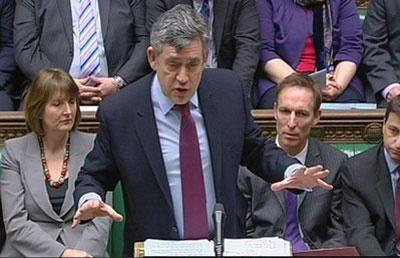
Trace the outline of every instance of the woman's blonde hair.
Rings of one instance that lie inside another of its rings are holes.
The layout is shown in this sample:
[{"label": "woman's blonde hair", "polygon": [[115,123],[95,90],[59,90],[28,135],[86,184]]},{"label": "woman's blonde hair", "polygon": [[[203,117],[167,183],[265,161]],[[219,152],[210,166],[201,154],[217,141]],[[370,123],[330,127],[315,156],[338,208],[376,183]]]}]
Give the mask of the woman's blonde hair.
[{"label": "woman's blonde hair", "polygon": [[76,99],[77,107],[74,124],[73,125],[72,130],[76,129],[81,119],[81,114],[79,106],[79,89],[74,80],[70,75],[61,69],[53,68],[48,68],[40,71],[35,78],[32,83],[25,98],[24,110],[25,114],[25,119],[28,130],[32,131],[41,136],[44,136],[44,132],[41,119],[47,102],[53,94],[59,92],[67,97],[72,97]]}]

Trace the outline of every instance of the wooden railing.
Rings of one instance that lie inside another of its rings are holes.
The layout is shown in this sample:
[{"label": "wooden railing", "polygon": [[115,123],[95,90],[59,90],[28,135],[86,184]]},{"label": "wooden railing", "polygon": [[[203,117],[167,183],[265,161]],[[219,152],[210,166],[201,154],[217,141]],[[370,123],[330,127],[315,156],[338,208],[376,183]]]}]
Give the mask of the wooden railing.
[{"label": "wooden railing", "polygon": [[[375,110],[352,110],[340,111],[326,110],[322,111],[321,121],[312,129],[312,135],[328,143],[376,143],[380,141],[382,136],[382,124],[384,113],[383,109]],[[0,112],[0,145],[2,145],[6,139],[12,138],[24,135],[27,131],[25,124],[23,112]],[[262,129],[264,135],[269,137],[276,135],[275,122],[272,110],[253,110],[252,113],[256,123],[258,123]],[[84,111],[82,114],[82,120],[80,124],[79,129],[83,131],[96,133],[98,127],[98,123],[95,118],[95,111]]]}]

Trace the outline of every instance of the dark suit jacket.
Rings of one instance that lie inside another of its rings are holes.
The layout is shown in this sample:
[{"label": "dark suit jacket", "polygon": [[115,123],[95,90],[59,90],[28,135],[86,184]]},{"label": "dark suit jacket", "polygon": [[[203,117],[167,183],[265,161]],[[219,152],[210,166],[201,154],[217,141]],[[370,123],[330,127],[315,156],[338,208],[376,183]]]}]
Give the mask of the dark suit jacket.
[{"label": "dark suit jacket", "polygon": [[[334,191],[328,191],[321,188],[314,189],[312,192],[304,192],[300,197],[298,213],[300,226],[303,233],[305,242],[313,249],[320,248],[346,246],[346,241],[343,228],[341,205],[341,189],[339,183],[340,176],[338,171],[340,166],[347,158],[345,154],[334,148],[315,139],[310,137],[309,142],[305,165],[310,166],[321,165],[330,171],[330,174],[326,181],[334,186]],[[272,236],[284,237],[286,224],[285,201],[284,191],[274,192],[270,189],[270,185],[244,168],[240,168],[238,182],[238,187],[248,201],[249,207],[249,211],[247,222],[248,235],[255,237],[274,237]]]},{"label": "dark suit jacket", "polygon": [[13,50],[13,30],[14,8],[14,1],[10,0],[0,0],[0,90],[3,90],[8,84],[16,67]]},{"label": "dark suit jacket", "polygon": [[[105,190],[111,190],[121,180],[123,190],[126,214],[125,223],[125,256],[131,256],[134,242],[149,238],[168,239],[180,239],[174,215],[170,191],[162,155],[152,106],[150,89],[154,74],[150,74],[117,94],[108,98],[99,105],[97,116],[100,126],[93,150],[89,154],[78,177],[75,194],[75,204],[84,193],[93,192],[103,196]],[[238,168],[240,163],[248,166],[262,177],[271,182],[283,179],[283,171],[296,161],[290,158],[271,141],[262,137],[260,128],[256,126],[250,114],[248,103],[244,97],[243,83],[235,72],[222,69],[206,69],[203,74],[198,91],[199,101],[207,132],[214,178],[216,201],[224,204],[227,215],[225,230],[225,237],[241,237],[245,235],[245,224],[246,204],[236,185]],[[230,85],[222,88],[221,85]]]},{"label": "dark suit jacket", "polygon": [[[14,27],[14,37],[16,60],[22,71],[32,80],[41,68],[56,67],[69,71],[73,56],[73,36],[71,6],[69,0],[50,1],[46,0],[17,0]],[[109,76],[119,75],[128,82],[132,82],[147,73],[146,49],[148,45],[148,37],[145,27],[145,8],[143,0],[98,0],[105,51],[108,65]]]},{"label": "dark suit jacket", "polygon": [[[216,50],[217,60],[219,68],[224,68],[236,71],[246,83],[246,92],[249,93],[252,85],[259,58],[259,20],[254,0],[214,0],[214,9],[213,39]],[[152,25],[159,15],[178,4],[185,4],[192,5],[194,0],[146,0],[146,28],[150,31]]]},{"label": "dark suit jacket", "polygon": [[363,59],[363,64],[368,82],[375,94],[376,101],[382,106],[386,105],[386,101],[382,97],[381,92],[385,87],[391,84],[400,82],[400,53],[399,49],[400,41],[400,18],[398,14],[400,11],[400,2],[389,0],[375,0],[369,2],[367,15],[363,24],[363,39],[365,49]]},{"label": "dark suit jacket", "polygon": [[395,241],[396,237],[395,230],[394,207],[394,200],[391,179],[390,175],[384,155],[384,149],[382,144],[373,148],[350,159],[342,166],[341,170],[343,182],[343,211],[345,230],[349,245],[357,247],[361,255],[379,256],[396,255]]}]

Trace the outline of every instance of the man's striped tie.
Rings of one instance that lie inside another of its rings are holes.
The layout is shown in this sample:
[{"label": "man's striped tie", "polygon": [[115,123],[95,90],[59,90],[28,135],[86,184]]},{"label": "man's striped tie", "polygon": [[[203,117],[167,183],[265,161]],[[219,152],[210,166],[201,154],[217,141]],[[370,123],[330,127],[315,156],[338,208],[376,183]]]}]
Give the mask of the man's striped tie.
[{"label": "man's striped tie", "polygon": [[80,54],[80,62],[81,76],[85,77],[98,74],[100,69],[100,65],[99,56],[97,36],[95,24],[95,19],[92,5],[91,0],[81,0],[80,4],[79,27],[80,34],[79,38]]}]

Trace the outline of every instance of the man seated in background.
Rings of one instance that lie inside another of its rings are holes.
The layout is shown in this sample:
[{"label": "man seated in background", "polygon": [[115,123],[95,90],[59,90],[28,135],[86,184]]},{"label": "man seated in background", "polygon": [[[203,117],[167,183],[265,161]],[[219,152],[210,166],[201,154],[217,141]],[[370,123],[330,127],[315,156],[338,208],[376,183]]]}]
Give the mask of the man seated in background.
[{"label": "man seated in background", "polygon": [[366,75],[369,85],[372,89],[376,101],[378,106],[385,107],[391,99],[400,94],[400,52],[399,48],[400,42],[400,1],[386,0],[370,0],[362,30],[365,50],[363,56],[363,63]]},{"label": "man seated in background", "polygon": [[10,96],[10,91],[12,86],[13,86],[12,82],[13,74],[16,68],[16,64],[14,59],[13,44],[13,30],[14,8],[14,1],[10,0],[0,0],[0,111],[9,111],[14,109],[14,105],[12,100]]},{"label": "man seated in background", "polygon": [[400,151],[400,96],[395,96],[388,104],[386,111],[382,129],[383,137],[383,143],[351,158],[345,162],[340,170],[342,174],[343,200],[343,208],[344,226],[349,245],[356,247],[361,255],[376,256],[398,256],[400,252],[400,183],[399,179]]},{"label": "man seated in background", "polygon": [[248,235],[255,237],[269,237],[278,236],[291,242],[294,251],[298,251],[326,247],[342,246],[346,245],[341,216],[341,190],[339,186],[339,167],[346,160],[347,156],[338,150],[310,136],[311,127],[316,125],[320,117],[321,93],[311,78],[306,75],[295,73],[287,77],[279,84],[276,95],[276,101],[274,109],[274,115],[277,122],[276,127],[277,133],[276,144],[291,156],[296,158],[307,167],[321,164],[331,172],[325,181],[334,186],[334,191],[329,191],[322,189],[316,189],[311,192],[304,192],[300,195],[296,195],[286,190],[275,192],[271,191],[270,185],[243,167],[239,170],[238,185],[240,190],[248,201],[248,214],[246,224]]},{"label": "man seated in background", "polygon": [[260,44],[259,33],[259,19],[254,0],[231,0],[227,1],[215,0],[146,0],[146,28],[150,31],[152,25],[161,14],[178,4],[187,4],[192,6],[204,19],[208,27],[211,38],[209,54],[207,60],[207,66],[213,68],[224,68],[233,70],[239,74],[246,84],[246,94],[250,94],[253,81],[259,58],[259,48]]},{"label": "man seated in background", "polygon": [[103,0],[66,0],[54,1],[32,0],[16,0],[16,6],[14,28],[14,39],[16,60],[22,71],[29,79],[33,79],[41,69],[51,67],[59,68],[69,72],[79,86],[81,103],[90,104],[97,103],[107,96],[114,94],[119,89],[141,77],[150,71],[146,59],[146,49],[148,45],[148,35],[145,29],[145,11],[144,0],[121,0],[117,1]]}]

